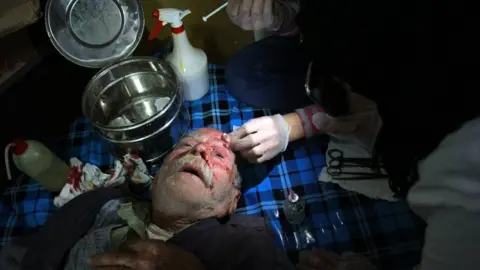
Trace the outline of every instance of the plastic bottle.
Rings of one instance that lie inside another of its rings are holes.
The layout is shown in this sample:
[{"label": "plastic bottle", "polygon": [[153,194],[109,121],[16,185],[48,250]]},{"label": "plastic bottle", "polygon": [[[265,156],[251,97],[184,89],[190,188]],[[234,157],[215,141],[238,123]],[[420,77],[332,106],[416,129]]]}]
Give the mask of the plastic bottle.
[{"label": "plastic bottle", "polygon": [[299,224],[304,220],[305,216],[305,201],[292,191],[290,191],[288,197],[284,202],[283,207],[284,205],[284,210],[285,216],[288,222],[292,224]]},{"label": "plastic bottle", "polygon": [[[294,236],[293,238],[294,242],[293,245],[296,250],[300,250],[310,248],[316,245],[315,230],[313,225],[309,219],[305,219],[305,209],[306,203],[304,199],[300,197],[292,190],[289,193],[288,198],[283,202],[284,213],[287,220],[291,224]],[[283,245],[292,246],[292,243],[283,243]]]},{"label": "plastic bottle", "polygon": [[154,10],[153,15],[157,21],[153,30],[148,39],[153,40],[158,34],[163,26],[170,23],[173,40],[173,51],[166,58],[172,65],[176,71],[181,84],[181,88],[185,99],[191,101],[196,100],[204,96],[209,91],[208,66],[207,56],[204,51],[198,48],[194,48],[189,41],[184,28],[182,19],[192,11],[188,10],[182,10],[170,8]]},{"label": "plastic bottle", "polygon": [[66,183],[68,177],[69,169],[68,165],[66,164],[39,141],[15,139],[14,142],[8,145],[5,150],[5,158],[7,174],[8,179],[11,180],[11,176],[9,164],[9,153],[12,149],[14,163],[18,169],[37,181],[49,191],[54,192],[60,191]]}]

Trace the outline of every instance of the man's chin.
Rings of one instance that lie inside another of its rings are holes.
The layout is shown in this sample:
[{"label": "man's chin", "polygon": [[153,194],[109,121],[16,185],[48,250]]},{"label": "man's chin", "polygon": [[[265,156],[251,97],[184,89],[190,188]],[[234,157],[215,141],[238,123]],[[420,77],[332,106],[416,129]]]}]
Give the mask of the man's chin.
[{"label": "man's chin", "polygon": [[179,182],[179,181],[183,183],[193,184],[198,183],[202,185],[203,186],[207,186],[207,184],[198,176],[194,174],[186,172],[178,172],[167,178],[177,181],[175,182]]}]

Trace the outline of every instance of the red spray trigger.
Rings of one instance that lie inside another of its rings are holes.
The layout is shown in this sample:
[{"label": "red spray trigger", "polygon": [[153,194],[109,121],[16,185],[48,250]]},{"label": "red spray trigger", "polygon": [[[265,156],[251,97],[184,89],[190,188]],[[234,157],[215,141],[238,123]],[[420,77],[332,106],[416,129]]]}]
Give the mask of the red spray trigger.
[{"label": "red spray trigger", "polygon": [[160,14],[158,9],[154,11],[153,11],[152,15],[156,20],[155,26],[154,27],[148,38],[148,40],[152,40],[158,35],[161,30],[163,26],[163,22],[160,20],[159,19]]}]

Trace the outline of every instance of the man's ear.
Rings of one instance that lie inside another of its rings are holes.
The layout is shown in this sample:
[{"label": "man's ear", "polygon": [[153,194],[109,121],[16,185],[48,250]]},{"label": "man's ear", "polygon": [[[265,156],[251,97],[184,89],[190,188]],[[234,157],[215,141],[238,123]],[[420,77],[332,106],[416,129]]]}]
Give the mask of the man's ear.
[{"label": "man's ear", "polygon": [[236,211],[238,202],[240,198],[241,194],[240,190],[236,189],[234,189],[234,199],[232,200],[232,204],[231,204],[228,212],[230,215],[234,213]]}]

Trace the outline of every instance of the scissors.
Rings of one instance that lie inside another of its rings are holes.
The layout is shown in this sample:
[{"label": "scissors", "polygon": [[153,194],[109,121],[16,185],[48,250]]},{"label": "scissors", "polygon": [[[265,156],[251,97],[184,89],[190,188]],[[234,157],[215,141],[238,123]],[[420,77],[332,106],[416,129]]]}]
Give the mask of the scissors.
[{"label": "scissors", "polygon": [[[331,149],[326,152],[330,158],[329,165],[328,163],[327,173],[332,176],[334,180],[361,180],[376,179],[385,178],[389,176],[381,171],[381,165],[377,160],[370,158],[344,158],[342,151],[337,149]],[[342,168],[347,167],[369,168],[373,172],[343,172]],[[338,178],[340,175],[350,175],[351,177]]]}]

